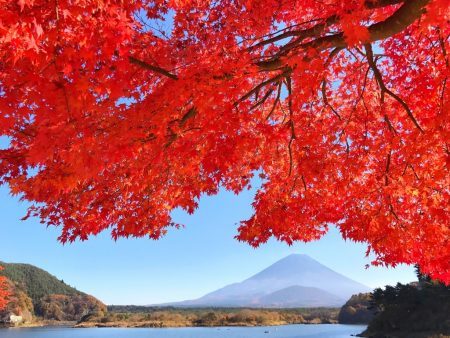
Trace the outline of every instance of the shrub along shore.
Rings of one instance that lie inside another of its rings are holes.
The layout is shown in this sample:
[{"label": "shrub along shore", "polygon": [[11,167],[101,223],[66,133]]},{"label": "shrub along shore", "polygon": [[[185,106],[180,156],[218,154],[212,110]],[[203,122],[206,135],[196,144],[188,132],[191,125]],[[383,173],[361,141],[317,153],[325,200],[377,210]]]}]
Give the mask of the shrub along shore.
[{"label": "shrub along shore", "polygon": [[333,324],[337,323],[337,317],[339,312],[339,308],[316,308],[294,309],[264,309],[242,308],[157,308],[133,306],[110,306],[107,313],[102,316],[90,315],[82,319],[75,327],[205,327],[228,326],[270,326],[292,324]]}]

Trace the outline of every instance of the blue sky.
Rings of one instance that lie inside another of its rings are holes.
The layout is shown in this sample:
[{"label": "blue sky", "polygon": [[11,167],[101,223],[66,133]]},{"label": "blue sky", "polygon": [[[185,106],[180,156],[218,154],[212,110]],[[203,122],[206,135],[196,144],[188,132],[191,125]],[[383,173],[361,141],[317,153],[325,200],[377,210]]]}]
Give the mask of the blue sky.
[{"label": "blue sky", "polygon": [[191,216],[178,211],[174,215],[175,219],[187,225],[184,229],[169,231],[167,236],[158,241],[147,239],[124,239],[114,242],[107,232],[86,242],[79,242],[64,246],[57,242],[58,229],[48,228],[36,219],[19,221],[25,214],[26,204],[10,196],[7,187],[3,185],[0,189],[0,260],[8,262],[20,262],[34,264],[50,272],[67,283],[95,296],[108,304],[150,304],[195,298],[230,283],[241,281],[287,255],[293,253],[307,254],[331,268],[371,287],[412,281],[415,277],[412,267],[400,266],[394,269],[374,268],[364,269],[369,260],[364,257],[365,246],[342,240],[337,230],[333,229],[322,240],[307,244],[296,244],[290,247],[274,240],[256,250],[234,239],[238,222],[252,214],[251,203],[255,191],[247,191],[237,196],[224,190],[217,196],[203,198],[196,213]]}]

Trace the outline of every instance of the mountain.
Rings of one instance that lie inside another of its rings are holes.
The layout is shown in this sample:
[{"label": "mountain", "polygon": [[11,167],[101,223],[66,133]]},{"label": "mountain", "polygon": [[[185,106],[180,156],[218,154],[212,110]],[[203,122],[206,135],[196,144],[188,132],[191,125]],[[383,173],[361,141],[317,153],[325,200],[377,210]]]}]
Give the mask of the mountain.
[{"label": "mountain", "polygon": [[4,270],[0,274],[6,276],[11,281],[22,289],[35,302],[39,301],[42,297],[54,294],[69,295],[85,295],[83,293],[70,286],[44,270],[29,264],[6,263],[0,262],[0,266],[4,266]]},{"label": "mountain", "polygon": [[321,289],[313,287],[295,286],[291,286],[274,292],[264,296],[259,299],[259,303],[267,307],[273,307],[277,308],[282,307],[286,308],[295,307],[338,307],[342,305],[343,299]]},{"label": "mountain", "polygon": [[92,296],[86,294],[68,285],[49,273],[37,267],[27,264],[22,264],[6,263],[0,262],[0,266],[5,268],[0,274],[6,276],[10,282],[13,295],[7,309],[0,314],[0,322],[5,321],[12,314],[21,316],[27,322],[33,321],[37,317],[47,320],[68,321],[75,321],[79,320],[84,316],[91,313],[106,312],[106,307],[103,303]]},{"label": "mountain", "polygon": [[326,306],[333,307],[343,305],[350,296],[358,293],[371,291],[369,287],[352,280],[332,270],[306,255],[293,254],[282,259],[260,272],[242,282],[229,285],[205,295],[198,299],[169,304],[173,306],[186,306],[190,307],[203,306],[230,307],[309,307]]}]

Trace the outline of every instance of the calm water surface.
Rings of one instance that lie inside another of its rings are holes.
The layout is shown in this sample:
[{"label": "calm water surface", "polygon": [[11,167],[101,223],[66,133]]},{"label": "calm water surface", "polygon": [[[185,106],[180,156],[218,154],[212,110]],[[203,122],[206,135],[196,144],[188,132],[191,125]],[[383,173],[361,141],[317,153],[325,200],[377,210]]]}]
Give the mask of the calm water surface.
[{"label": "calm water surface", "polygon": [[24,328],[0,329],[0,338],[129,338],[238,338],[348,338],[363,331],[367,326],[355,325],[332,325],[322,324],[320,325],[290,325],[273,327],[231,328],[184,328],[162,329],[140,328],[136,329],[106,328],[79,329],[65,328]]}]

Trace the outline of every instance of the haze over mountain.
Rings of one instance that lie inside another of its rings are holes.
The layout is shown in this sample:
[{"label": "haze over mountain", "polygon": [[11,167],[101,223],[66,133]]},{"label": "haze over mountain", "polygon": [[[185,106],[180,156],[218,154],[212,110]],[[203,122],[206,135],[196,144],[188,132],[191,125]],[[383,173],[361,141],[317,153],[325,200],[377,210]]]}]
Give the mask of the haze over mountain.
[{"label": "haze over mountain", "polygon": [[204,306],[227,307],[295,307],[342,306],[351,295],[363,292],[370,292],[370,288],[332,270],[306,255],[293,254],[282,259],[260,272],[242,282],[231,284],[210,293],[198,299],[172,303],[166,305],[191,307]]}]

